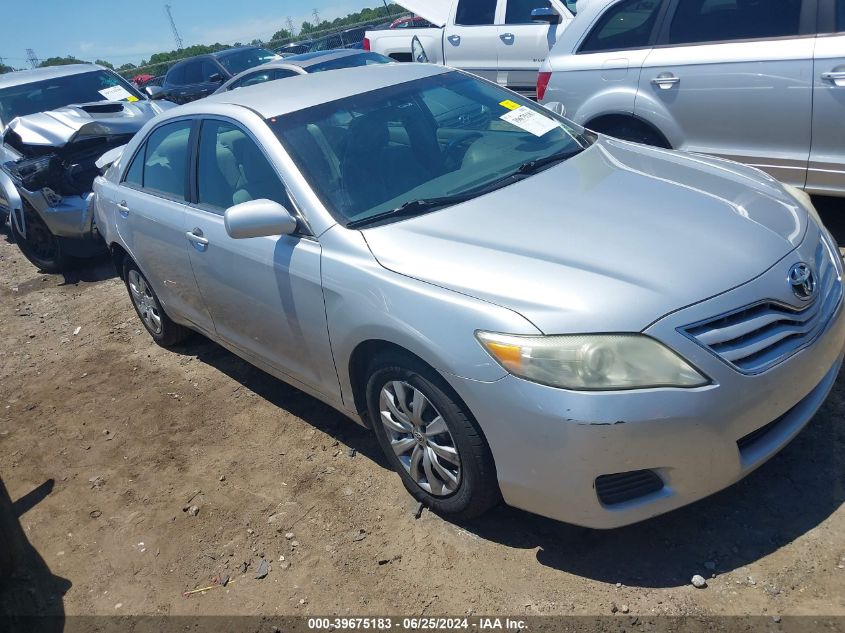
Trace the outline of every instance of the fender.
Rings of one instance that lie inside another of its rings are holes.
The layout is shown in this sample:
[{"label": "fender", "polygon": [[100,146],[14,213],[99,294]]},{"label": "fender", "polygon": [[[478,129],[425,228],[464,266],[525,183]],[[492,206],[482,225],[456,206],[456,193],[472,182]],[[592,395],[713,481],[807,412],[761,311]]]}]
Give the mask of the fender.
[{"label": "fender", "polygon": [[[580,125],[584,125],[590,121],[605,115],[624,115],[633,116],[635,109],[635,102],[637,94],[637,87],[628,85],[618,85],[606,89],[592,95],[575,110],[567,113],[567,117]],[[566,104],[566,95],[555,94],[554,97],[548,96],[546,100],[559,101]]]},{"label": "fender", "polygon": [[661,133],[675,150],[686,150],[686,140],[682,130],[664,104],[646,91],[639,91],[636,100],[634,115],[639,119],[649,124]]},{"label": "fender", "polygon": [[0,208],[5,207],[9,214],[9,222],[15,222],[15,228],[21,236],[26,237],[26,225],[23,210],[23,206],[21,198],[17,188],[8,173],[0,168]]}]

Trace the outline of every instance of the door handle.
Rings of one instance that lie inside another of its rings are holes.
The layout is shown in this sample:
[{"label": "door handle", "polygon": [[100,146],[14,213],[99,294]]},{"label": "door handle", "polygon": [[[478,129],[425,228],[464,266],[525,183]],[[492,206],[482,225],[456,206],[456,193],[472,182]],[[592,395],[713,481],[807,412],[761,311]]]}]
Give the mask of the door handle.
[{"label": "door handle", "polygon": [[129,214],[129,209],[125,201],[122,201],[116,205],[119,213],[122,218],[127,218]]},{"label": "door handle", "polygon": [[680,83],[680,78],[676,77],[670,73],[664,73],[651,80],[652,84],[661,88],[665,90],[671,88],[671,87]]},{"label": "door handle", "polygon": [[460,36],[456,35],[451,35],[447,38],[452,45],[456,45],[460,44],[461,38]]},{"label": "door handle", "polygon": [[841,87],[845,87],[845,71],[833,71],[822,73],[821,78],[824,80],[833,82],[836,86]]},{"label": "door handle", "polygon": [[191,231],[186,232],[186,238],[196,246],[200,250],[204,250],[209,244],[209,240],[204,237],[202,230],[198,228],[195,228]]},{"label": "door handle", "polygon": [[507,44],[512,44],[514,41],[515,37],[513,33],[504,33],[500,35],[500,39]]}]

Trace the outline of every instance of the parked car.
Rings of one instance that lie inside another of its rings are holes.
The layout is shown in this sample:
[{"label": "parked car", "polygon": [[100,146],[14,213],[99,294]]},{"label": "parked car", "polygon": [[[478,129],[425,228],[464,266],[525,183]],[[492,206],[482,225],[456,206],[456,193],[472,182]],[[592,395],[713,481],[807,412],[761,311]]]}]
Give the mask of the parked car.
[{"label": "parked car", "polygon": [[572,13],[561,0],[401,0],[401,5],[426,19],[436,26],[432,28],[371,30],[366,33],[362,48],[405,62],[412,61],[412,39],[416,36],[426,51],[430,62],[466,70],[519,92],[527,96],[535,96],[538,69],[572,19]]},{"label": "parked car", "polygon": [[655,516],[714,493],[748,474],[790,442],[824,401],[842,365],[845,331],[841,257],[806,195],[748,167],[718,159],[660,150],[593,134],[521,96],[468,74],[431,65],[386,64],[297,77],[221,94],[164,114],[143,129],[95,185],[97,219],[145,328],[161,345],[174,345],[194,329],[374,430],[385,454],[412,495],[436,511],[463,518],[479,514],[499,500],[545,516],[595,528],[616,527]]},{"label": "parked car", "polygon": [[215,94],[262,83],[309,73],[378,64],[393,63],[391,59],[375,53],[351,49],[341,49],[330,51],[311,53],[288,57],[278,61],[270,62],[261,66],[240,73],[222,85]]},{"label": "parked car", "polygon": [[93,212],[89,205],[92,183],[98,172],[95,162],[104,153],[127,142],[149,119],[173,105],[167,102],[153,103],[129,83],[110,70],[91,64],[79,64],[17,72],[0,76],[0,207],[4,217],[11,211],[9,221],[12,236],[25,257],[44,272],[61,272],[71,257],[87,257],[104,251],[93,221]]},{"label": "parked car", "polygon": [[561,102],[570,118],[586,127],[628,140],[725,157],[761,168],[784,182],[818,194],[845,196],[845,53],[845,2],[830,0],[812,0],[784,0],[775,3],[758,0],[590,0],[565,33],[540,71],[537,94],[543,102]]},{"label": "parked car", "polygon": [[276,53],[284,57],[305,53],[309,51],[312,41],[310,40],[303,40],[291,43],[290,43],[276,49]]},{"label": "parked car", "polygon": [[388,28],[393,29],[403,29],[426,28],[432,28],[434,25],[420,16],[404,16],[393,21]]},{"label": "parked car", "polygon": [[275,53],[259,47],[240,47],[189,58],[176,63],[167,72],[161,89],[153,89],[148,93],[152,98],[168,100],[178,104],[184,104],[208,96],[217,90],[224,82],[243,71],[279,58]]}]

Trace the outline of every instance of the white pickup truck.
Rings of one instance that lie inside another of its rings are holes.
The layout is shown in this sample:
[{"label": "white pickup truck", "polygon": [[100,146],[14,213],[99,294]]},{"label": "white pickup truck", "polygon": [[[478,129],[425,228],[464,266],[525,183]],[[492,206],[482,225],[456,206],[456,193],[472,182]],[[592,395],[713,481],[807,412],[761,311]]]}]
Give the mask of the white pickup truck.
[{"label": "white pickup truck", "polygon": [[417,36],[424,48],[429,61],[465,70],[527,95],[534,96],[539,67],[574,16],[576,0],[396,0],[400,5],[434,24],[435,28],[394,29],[366,32],[363,47],[400,61],[411,61],[412,37]]}]

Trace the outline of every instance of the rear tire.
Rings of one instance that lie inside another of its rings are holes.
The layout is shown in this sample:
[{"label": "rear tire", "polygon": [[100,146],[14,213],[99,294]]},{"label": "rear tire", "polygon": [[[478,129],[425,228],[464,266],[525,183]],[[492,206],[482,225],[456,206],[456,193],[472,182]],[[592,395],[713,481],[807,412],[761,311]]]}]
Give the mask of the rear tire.
[{"label": "rear tire", "polygon": [[631,142],[667,149],[672,149],[667,140],[648,125],[630,117],[624,117],[605,122],[598,122],[593,126],[586,126],[595,131],[612,137]]},{"label": "rear tire", "polygon": [[46,223],[28,203],[24,202],[24,217],[26,225],[26,238],[18,231],[14,217],[9,218],[12,237],[23,255],[42,272],[52,274],[60,273],[67,269],[73,260],[63,253],[60,241],[50,230]]},{"label": "rear tire", "polygon": [[191,330],[172,321],[164,311],[157,296],[144,275],[133,261],[127,257],[123,264],[123,276],[133,307],[145,328],[157,344],[163,347],[171,347],[183,341],[190,336]]},{"label": "rear tire", "polygon": [[387,458],[412,496],[436,513],[460,520],[472,519],[486,512],[501,500],[493,459],[484,437],[471,415],[438,373],[409,355],[389,351],[378,356],[369,365],[366,393],[368,410],[374,431]]}]

